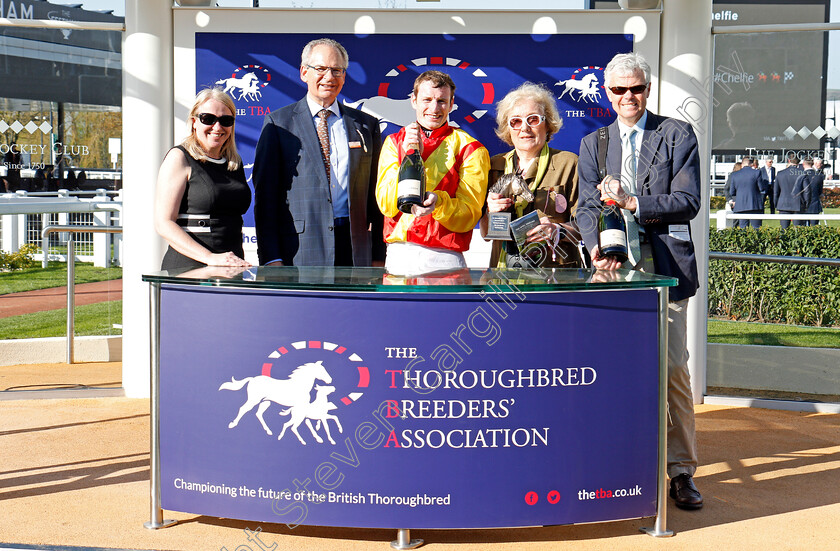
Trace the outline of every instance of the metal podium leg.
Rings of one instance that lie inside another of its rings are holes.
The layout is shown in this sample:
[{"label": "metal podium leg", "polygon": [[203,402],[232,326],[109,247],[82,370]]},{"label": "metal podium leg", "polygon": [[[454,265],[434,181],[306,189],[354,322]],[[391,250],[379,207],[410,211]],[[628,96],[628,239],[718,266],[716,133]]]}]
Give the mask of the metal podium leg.
[{"label": "metal podium leg", "polygon": [[395,549],[401,550],[414,549],[424,544],[424,540],[420,539],[410,539],[410,531],[407,529],[398,529],[398,539],[391,542],[391,547]]},{"label": "metal podium leg", "polygon": [[176,524],[176,520],[164,520],[160,496],[160,436],[159,431],[160,425],[159,412],[160,336],[160,283],[150,282],[150,319],[151,378],[150,401],[150,500],[151,508],[150,521],[143,524],[148,529],[157,529],[166,527]]},{"label": "metal podium leg", "polygon": [[640,529],[653,537],[669,537],[674,535],[674,531],[666,530],[667,511],[667,417],[668,359],[668,287],[659,287],[658,291],[659,295],[659,371],[658,448],[657,489],[657,513],[654,528],[644,527]]}]

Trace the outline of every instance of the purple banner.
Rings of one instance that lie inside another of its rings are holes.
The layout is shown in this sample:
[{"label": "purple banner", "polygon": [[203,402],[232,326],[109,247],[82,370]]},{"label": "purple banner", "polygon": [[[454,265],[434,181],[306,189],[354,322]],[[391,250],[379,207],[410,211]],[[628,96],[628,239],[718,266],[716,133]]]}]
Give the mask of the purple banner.
[{"label": "purple banner", "polygon": [[[435,69],[449,73],[456,85],[455,107],[449,120],[475,137],[493,154],[510,150],[495,134],[495,104],[511,90],[526,81],[542,83],[555,92],[563,127],[550,141],[552,147],[577,153],[583,136],[612,121],[616,117],[604,91],[603,68],[616,53],[633,51],[633,36],[623,34],[564,34],[548,35],[498,34],[398,34],[329,34],[346,48],[350,57],[350,65],[339,101],[368,112],[380,119],[383,138],[416,119],[409,98],[414,79],[424,70]],[[195,38],[196,66],[196,90],[217,84],[229,92],[237,104],[237,145],[246,166],[246,174],[250,182],[254,152],[265,114],[299,100],[306,94],[306,85],[299,79],[300,55],[305,44],[322,34],[196,33]],[[244,221],[246,226],[253,226],[253,217],[250,212]]]},{"label": "purple banner", "polygon": [[470,528],[568,524],[652,516],[656,513],[658,347],[656,290],[548,293],[466,294],[302,292],[261,291],[163,285],[161,308],[161,456],[162,504],[165,509],[272,523],[391,528]]}]

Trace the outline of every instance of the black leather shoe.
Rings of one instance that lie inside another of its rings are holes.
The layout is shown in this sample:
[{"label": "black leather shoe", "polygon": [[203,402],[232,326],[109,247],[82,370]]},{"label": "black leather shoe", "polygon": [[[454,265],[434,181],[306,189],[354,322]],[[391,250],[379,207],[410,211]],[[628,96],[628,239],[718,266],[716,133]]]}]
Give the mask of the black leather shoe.
[{"label": "black leather shoe", "polygon": [[670,497],[674,499],[677,507],[683,509],[694,510],[702,508],[703,504],[703,498],[693,482],[692,476],[684,472],[670,480]]}]

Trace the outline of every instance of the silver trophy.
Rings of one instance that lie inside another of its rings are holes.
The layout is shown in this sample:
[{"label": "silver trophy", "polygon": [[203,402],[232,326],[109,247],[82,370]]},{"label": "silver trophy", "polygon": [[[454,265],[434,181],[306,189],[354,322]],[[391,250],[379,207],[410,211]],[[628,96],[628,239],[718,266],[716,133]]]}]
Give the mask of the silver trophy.
[{"label": "silver trophy", "polygon": [[[530,203],[534,200],[534,195],[528,188],[526,181],[519,174],[507,173],[501,176],[487,191],[499,194],[503,197],[515,199],[521,197],[526,201]],[[488,230],[486,236],[487,239],[499,240],[511,240],[510,228],[511,218],[511,212],[497,212],[488,214]]]}]

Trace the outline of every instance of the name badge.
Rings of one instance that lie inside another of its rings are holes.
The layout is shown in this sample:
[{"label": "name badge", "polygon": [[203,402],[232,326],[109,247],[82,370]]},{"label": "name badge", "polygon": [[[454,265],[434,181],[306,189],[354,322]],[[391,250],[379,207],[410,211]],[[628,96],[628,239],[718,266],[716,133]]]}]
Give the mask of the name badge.
[{"label": "name badge", "polygon": [[689,241],[690,239],[689,226],[686,224],[676,224],[674,225],[669,225],[669,236],[675,239],[682,241]]},{"label": "name badge", "polygon": [[362,146],[360,141],[353,141],[349,142],[349,148],[353,149],[354,148],[361,148]]}]

